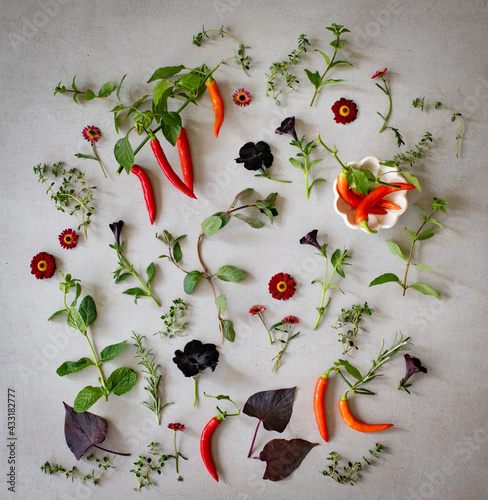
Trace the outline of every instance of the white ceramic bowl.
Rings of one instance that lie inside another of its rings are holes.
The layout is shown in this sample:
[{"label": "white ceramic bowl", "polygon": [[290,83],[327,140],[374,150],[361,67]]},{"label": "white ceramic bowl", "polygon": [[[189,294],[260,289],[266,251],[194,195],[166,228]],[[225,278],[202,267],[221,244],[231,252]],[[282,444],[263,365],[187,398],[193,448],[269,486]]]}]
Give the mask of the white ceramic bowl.
[{"label": "white ceramic bowl", "polygon": [[[386,195],[384,199],[392,201],[402,208],[398,210],[388,209],[386,214],[378,215],[370,214],[368,218],[368,224],[369,228],[376,231],[393,227],[397,222],[400,216],[404,213],[408,206],[407,194],[406,190],[391,193]],[[381,165],[379,159],[373,156],[369,156],[358,162],[351,162],[347,165],[359,169],[368,170],[372,172],[376,175],[377,173],[384,174],[381,178],[384,182],[392,183],[399,182],[406,183],[406,179],[398,172],[398,168]],[[337,190],[337,181],[336,179],[333,186],[334,194],[334,209],[343,219],[346,225],[352,229],[361,229],[365,232],[368,232],[356,224],[355,219],[355,215],[356,209],[352,207],[341,198]]]}]

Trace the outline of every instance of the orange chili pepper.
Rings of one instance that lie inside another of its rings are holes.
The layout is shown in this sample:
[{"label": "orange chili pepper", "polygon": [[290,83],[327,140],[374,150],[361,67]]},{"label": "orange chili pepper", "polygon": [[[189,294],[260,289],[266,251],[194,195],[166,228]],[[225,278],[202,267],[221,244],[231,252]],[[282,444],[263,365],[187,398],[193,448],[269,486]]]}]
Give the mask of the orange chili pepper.
[{"label": "orange chili pepper", "polygon": [[375,432],[379,431],[384,430],[394,425],[392,424],[368,424],[360,421],[355,418],[352,414],[349,407],[347,399],[347,393],[342,396],[342,397],[339,401],[339,408],[341,416],[345,423],[350,427],[358,431],[363,432]]},{"label": "orange chili pepper", "polygon": [[327,386],[329,381],[328,377],[330,370],[326,372],[318,378],[316,383],[313,400],[313,404],[315,416],[320,434],[325,441],[328,442],[328,432],[327,428],[325,410],[324,399]]},{"label": "orange chili pepper", "polygon": [[214,133],[216,137],[218,137],[219,131],[223,123],[224,119],[224,106],[222,98],[216,81],[209,75],[205,83],[212,101],[214,112],[215,117],[214,128]]}]

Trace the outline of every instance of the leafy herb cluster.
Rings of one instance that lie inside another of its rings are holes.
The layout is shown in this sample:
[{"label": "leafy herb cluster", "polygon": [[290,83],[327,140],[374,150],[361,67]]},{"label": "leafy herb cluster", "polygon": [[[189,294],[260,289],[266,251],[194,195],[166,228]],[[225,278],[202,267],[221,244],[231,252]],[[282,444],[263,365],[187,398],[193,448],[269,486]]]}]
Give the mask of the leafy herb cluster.
[{"label": "leafy herb cluster", "polygon": [[[48,320],[63,314],[67,314],[67,322],[69,326],[76,329],[84,336],[88,343],[93,359],[84,357],[76,361],[65,361],[56,371],[59,376],[63,376],[78,372],[88,367],[94,366],[98,369],[100,387],[87,386],[79,392],[74,401],[74,408],[76,412],[84,412],[103,396],[107,401],[110,394],[121,395],[129,391],[136,384],[136,374],[132,369],[124,367],[118,368],[106,379],[101,369],[103,364],[116,358],[123,350],[127,341],[122,342],[105,347],[98,356],[94,347],[88,335],[88,327],[97,319],[97,312],[95,303],[92,297],[88,295],[84,297],[77,309],[77,303],[82,291],[81,282],[70,275],[61,273],[64,280],[60,284],[60,288],[63,293],[64,308],[51,315]],[[71,290],[75,288],[75,297],[71,304],[67,304],[67,296]]]},{"label": "leafy herb cluster", "polygon": [[374,310],[368,306],[366,301],[363,306],[356,304],[351,307],[351,309],[346,308],[342,308],[337,321],[333,328],[337,330],[343,330],[338,332],[339,340],[343,347],[343,354],[345,354],[352,349],[358,349],[356,342],[356,336],[359,331],[363,331],[365,330],[360,324],[362,320],[362,315],[371,316]]},{"label": "leafy herb cluster", "polygon": [[416,263],[412,262],[414,246],[417,241],[421,241],[429,239],[437,233],[432,229],[423,230],[427,224],[432,224],[436,225],[443,230],[443,226],[438,220],[433,217],[435,213],[439,211],[446,212],[447,201],[434,197],[432,207],[432,213],[427,217],[421,207],[415,204],[421,214],[423,221],[418,230],[414,231],[404,228],[405,232],[409,234],[412,239],[409,252],[405,254],[397,243],[390,240],[385,240],[391,252],[402,259],[407,264],[403,281],[394,273],[386,273],[379,276],[372,281],[369,286],[373,286],[386,283],[393,282],[398,284],[402,287],[404,296],[408,288],[421,292],[426,295],[432,295],[439,299],[441,298],[440,293],[428,285],[418,282],[407,285],[407,278],[410,266],[413,266],[419,269],[432,271],[431,267],[424,264]]},{"label": "leafy herb cluster", "polygon": [[[33,168],[34,173],[38,176],[38,181],[44,184],[47,188],[46,192],[54,202],[58,210],[74,215],[80,223],[78,229],[82,228],[86,238],[87,234],[87,227],[91,221],[91,216],[95,209],[92,203],[94,186],[92,187],[87,181],[84,173],[74,168],[70,169],[63,168],[61,162],[57,162],[50,166],[46,164],[39,164]],[[61,183],[55,187],[56,181],[51,182],[52,178],[62,178]]]},{"label": "leafy herb cluster", "polygon": [[[187,304],[180,298],[173,300],[173,304],[169,309],[167,313],[162,315],[163,325],[159,331],[153,335],[159,335],[160,339],[164,342],[162,335],[170,339],[177,337],[184,337],[188,335],[182,332],[186,329],[186,321],[182,319],[184,316],[187,309]],[[178,242],[177,241],[177,248],[173,247],[173,252],[182,252]],[[178,260],[182,259],[180,255]]]},{"label": "leafy herb cluster", "polygon": [[97,485],[99,480],[104,472],[110,468],[115,468],[111,464],[115,456],[109,459],[107,457],[103,457],[103,459],[94,458],[93,454],[86,457],[86,460],[91,461],[94,459],[100,471],[96,476],[94,468],[91,473],[84,474],[77,472],[76,466],[73,466],[70,470],[61,465],[57,464],[51,464],[48,460],[40,467],[41,471],[45,474],[53,475],[59,473],[64,474],[66,478],[71,478],[74,483],[75,477],[79,477],[85,482],[93,482],[94,485]]},{"label": "leafy herb cluster", "polygon": [[151,477],[155,473],[161,476],[161,469],[165,466],[165,462],[170,458],[176,458],[172,455],[166,455],[162,454],[157,450],[158,444],[157,442],[152,442],[147,446],[149,449],[149,456],[140,455],[138,461],[134,463],[135,468],[129,471],[135,474],[137,481],[137,487],[134,488],[134,491],[138,491],[143,488],[150,489],[150,486],[155,484]]}]

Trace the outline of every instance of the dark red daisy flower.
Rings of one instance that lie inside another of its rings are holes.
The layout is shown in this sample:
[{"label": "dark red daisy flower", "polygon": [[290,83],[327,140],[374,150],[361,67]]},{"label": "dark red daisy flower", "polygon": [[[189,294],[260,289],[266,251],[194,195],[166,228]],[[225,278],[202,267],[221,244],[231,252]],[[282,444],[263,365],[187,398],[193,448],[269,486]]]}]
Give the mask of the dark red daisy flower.
[{"label": "dark red daisy flower", "polygon": [[236,105],[241,106],[246,106],[250,104],[251,100],[251,95],[248,91],[243,88],[239,88],[233,95],[233,100]]},{"label": "dark red daisy flower", "polygon": [[44,279],[51,278],[54,274],[56,267],[55,258],[51,255],[46,252],[40,252],[33,258],[30,265],[31,269],[31,274],[35,275],[37,279]]},{"label": "dark red daisy flower", "polygon": [[272,277],[268,284],[269,292],[271,293],[272,297],[278,300],[286,300],[293,296],[295,292],[296,282],[289,274],[285,273],[278,273]]},{"label": "dark red daisy flower", "polygon": [[92,143],[96,142],[100,139],[102,135],[101,131],[98,127],[94,126],[88,126],[83,129],[82,133],[84,138],[88,141]]},{"label": "dark red daisy flower", "polygon": [[185,429],[185,425],[180,423],[170,423],[169,425],[168,423],[168,428],[169,428],[175,431],[184,431]]},{"label": "dark red daisy flower", "polygon": [[335,102],[331,108],[334,114],[334,120],[338,123],[346,124],[354,121],[357,117],[357,106],[352,100],[348,100],[344,98],[342,98]]},{"label": "dark red daisy flower", "polygon": [[265,307],[261,305],[255,305],[250,308],[249,313],[252,315],[258,315],[263,312],[265,311]]},{"label": "dark red daisy flower", "polygon": [[66,249],[71,249],[77,246],[78,236],[77,234],[74,230],[70,229],[65,229],[59,236],[59,241],[62,247]]},{"label": "dark red daisy flower", "polygon": [[291,324],[297,324],[299,323],[299,319],[296,316],[290,315],[288,316],[287,316],[283,319],[284,323]]},{"label": "dark red daisy flower", "polygon": [[374,75],[371,78],[373,79],[377,77],[381,77],[387,72],[387,68],[383,68],[383,69],[376,71]]}]

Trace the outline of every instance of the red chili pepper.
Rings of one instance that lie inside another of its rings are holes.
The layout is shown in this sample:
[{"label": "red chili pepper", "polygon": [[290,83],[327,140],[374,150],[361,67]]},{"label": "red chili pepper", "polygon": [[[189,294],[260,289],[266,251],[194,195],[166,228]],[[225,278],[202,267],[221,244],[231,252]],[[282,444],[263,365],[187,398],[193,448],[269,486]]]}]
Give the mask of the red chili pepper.
[{"label": "red chili pepper", "polygon": [[314,393],[313,402],[315,416],[320,433],[323,439],[328,443],[328,433],[326,421],[324,401],[325,394],[328,383],[329,382],[328,377],[329,371],[328,371],[318,378],[316,384]]},{"label": "red chili pepper", "polygon": [[214,432],[217,427],[221,422],[223,417],[220,415],[211,419],[204,428],[202,432],[200,442],[200,446],[201,456],[206,467],[209,472],[214,479],[218,482],[219,480],[217,470],[212,455],[211,444],[212,436]]},{"label": "red chili pepper", "polygon": [[413,185],[402,183],[395,183],[396,187],[384,185],[381,185],[376,188],[364,198],[356,210],[355,219],[357,224],[371,233],[376,233],[376,230],[371,230],[368,226],[368,215],[371,211],[371,208],[380,200],[389,193],[397,191],[415,189]]},{"label": "red chili pepper", "polygon": [[138,177],[141,183],[142,188],[144,197],[146,203],[147,209],[149,215],[151,226],[155,219],[156,212],[155,199],[153,190],[151,182],[146,172],[138,165],[134,164],[131,169],[131,173],[132,173]]},{"label": "red chili pepper", "polygon": [[[399,205],[394,203],[389,200],[381,199],[383,200],[379,200],[375,205],[374,208],[379,207],[385,209],[401,210],[402,207]],[[361,202],[362,200],[367,196],[362,193],[357,192],[353,191],[360,199]],[[372,213],[374,212],[369,212]]]},{"label": "red chili pepper", "polygon": [[162,169],[164,173],[173,185],[185,194],[190,197],[196,199],[196,197],[194,194],[178,176],[174,171],[168,161],[166,157],[158,139],[154,135],[150,130],[149,135],[151,139],[150,142],[153,152],[157,160],[159,165]]},{"label": "red chili pepper", "polygon": [[[342,199],[347,203],[354,208],[357,208],[360,204],[363,198],[359,194],[352,191],[349,187],[345,173],[341,172],[337,178],[337,190]],[[387,212],[382,208],[376,206],[371,209],[370,213],[377,214],[386,214]],[[362,196],[365,197],[365,195]]]},{"label": "red chili pepper", "polygon": [[368,424],[360,421],[355,418],[352,414],[349,408],[347,398],[347,392],[339,401],[339,408],[341,416],[345,423],[350,427],[358,431],[363,432],[375,432],[379,431],[384,430],[394,425],[392,424]]},{"label": "red chili pepper", "polygon": [[214,128],[214,133],[216,137],[217,137],[224,120],[224,106],[222,98],[216,81],[209,75],[205,83],[212,101],[214,112],[215,117]]},{"label": "red chili pepper", "polygon": [[180,134],[176,142],[179,154],[183,177],[185,183],[188,188],[193,192],[193,170],[190,147],[188,139],[185,128],[181,127]]}]

